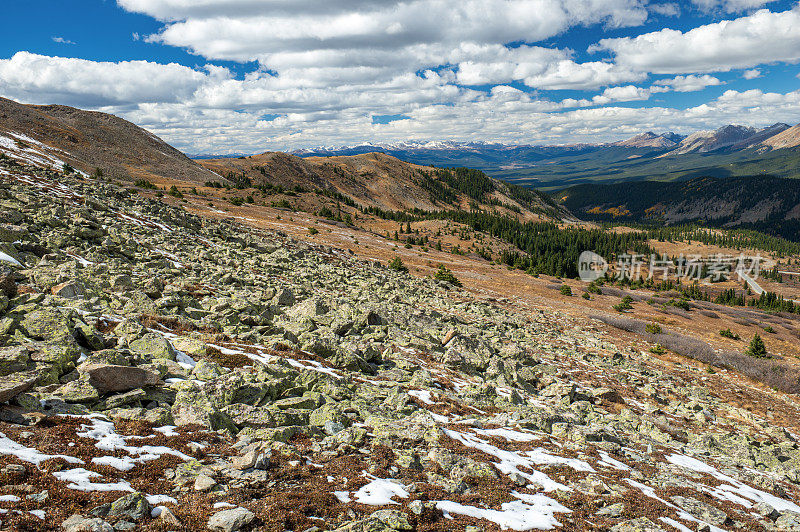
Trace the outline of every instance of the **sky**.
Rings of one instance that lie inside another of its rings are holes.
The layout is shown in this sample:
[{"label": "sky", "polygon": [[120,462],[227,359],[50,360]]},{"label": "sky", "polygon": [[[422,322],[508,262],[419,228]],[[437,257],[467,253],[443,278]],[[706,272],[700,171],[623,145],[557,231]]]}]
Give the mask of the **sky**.
[{"label": "sky", "polygon": [[188,154],[252,153],[309,147],[416,141],[480,141],[513,144],[562,144],[620,140],[645,131],[690,133],[731,123],[759,127],[800,121],[800,1],[776,0],[241,0],[4,0],[0,37],[0,95],[23,103],[68,105],[115,114],[144,127]]}]

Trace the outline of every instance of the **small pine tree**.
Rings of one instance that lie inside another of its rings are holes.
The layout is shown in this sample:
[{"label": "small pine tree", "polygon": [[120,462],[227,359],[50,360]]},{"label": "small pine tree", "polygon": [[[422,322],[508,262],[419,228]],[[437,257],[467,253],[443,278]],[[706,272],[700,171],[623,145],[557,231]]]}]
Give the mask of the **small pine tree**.
[{"label": "small pine tree", "polygon": [[746,351],[746,355],[756,358],[768,358],[769,354],[763,341],[759,335],[755,334],[753,338]]},{"label": "small pine tree", "polygon": [[560,288],[560,293],[563,295],[568,296],[572,296],[572,291],[570,286],[566,284],[562,284]]},{"label": "small pine tree", "polygon": [[443,281],[454,286],[463,286],[459,279],[456,278],[452,271],[447,268],[441,263],[438,270],[434,275],[435,280]]},{"label": "small pine tree", "polygon": [[396,271],[407,272],[408,268],[404,265],[400,257],[396,257],[390,261],[388,267],[391,269]]}]

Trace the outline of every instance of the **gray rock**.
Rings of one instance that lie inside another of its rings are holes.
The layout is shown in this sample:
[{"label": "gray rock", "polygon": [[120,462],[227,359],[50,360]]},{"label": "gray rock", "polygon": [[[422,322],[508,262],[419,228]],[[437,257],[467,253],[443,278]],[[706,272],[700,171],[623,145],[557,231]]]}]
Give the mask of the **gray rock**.
[{"label": "gray rock", "polygon": [[67,281],[51,288],[51,292],[53,295],[67,299],[82,299],[85,293],[82,283],[74,281]]},{"label": "gray rock", "polygon": [[28,347],[24,346],[12,346],[14,347],[0,348],[0,376],[5,376],[14,373],[26,370],[30,361],[30,356]]},{"label": "gray rock", "polygon": [[85,518],[79,514],[75,514],[63,522],[61,526],[67,532],[114,532],[114,528],[110,524],[99,518]]},{"label": "gray rock", "polygon": [[208,522],[208,528],[213,531],[218,532],[235,532],[239,530],[253,522],[255,518],[255,514],[244,508],[239,507],[231,509],[225,510],[218,512],[211,516]]},{"label": "gray rock", "polygon": [[4,403],[29,390],[41,379],[42,375],[41,371],[35,370],[22,372],[0,377],[0,403]]},{"label": "gray rock", "polygon": [[212,490],[218,483],[210,476],[203,474],[199,474],[195,480],[194,485],[194,491],[205,492]]},{"label": "gray rock", "polygon": [[87,364],[80,367],[79,371],[88,376],[88,382],[101,393],[114,392],[123,392],[147,386],[152,386],[161,382],[157,373],[136,367],[123,366],[99,364]]},{"label": "gray rock", "polygon": [[10,272],[0,272],[0,295],[2,295],[9,299],[14,299],[17,295],[17,284],[15,280],[14,274]]},{"label": "gray rock", "polygon": [[111,505],[108,513],[108,517],[115,517],[128,519],[134,521],[139,521],[146,517],[149,518],[152,508],[150,504],[142,493],[136,492],[124,496],[114,501]]}]

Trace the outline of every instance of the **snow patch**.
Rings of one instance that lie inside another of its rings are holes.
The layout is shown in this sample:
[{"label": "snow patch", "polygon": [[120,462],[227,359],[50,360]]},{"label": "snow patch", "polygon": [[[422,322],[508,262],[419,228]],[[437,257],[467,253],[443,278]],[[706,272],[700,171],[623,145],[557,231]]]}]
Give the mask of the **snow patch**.
[{"label": "snow patch", "polygon": [[8,438],[2,433],[0,433],[0,455],[12,455],[23,461],[33,464],[37,466],[47,460],[54,458],[61,458],[69,463],[76,464],[84,464],[83,460],[74,457],[63,455],[51,455],[42,453],[33,448],[26,447]]},{"label": "snow patch", "polygon": [[18,261],[9,255],[1,251],[0,252],[0,261],[7,262],[8,262],[15,265],[22,266],[22,264]]},{"label": "snow patch", "polygon": [[[707,491],[723,500],[735,502],[747,507],[755,503],[765,502],[780,512],[787,511],[800,513],[800,506],[792,502],[747,485],[720,472],[715,468],[697,459],[675,453],[665,458],[671,463],[697,472],[709,474],[719,481],[729,483],[720,485]],[[746,499],[753,502],[745,505],[741,499]]]},{"label": "snow patch", "polygon": [[76,468],[52,473],[59,480],[63,482],[68,482],[68,488],[86,492],[93,491],[124,491],[133,492],[135,491],[127,481],[122,481],[114,483],[95,483],[91,481],[92,478],[101,477],[99,473],[87,470],[83,468]]},{"label": "snow patch", "polygon": [[411,396],[421,401],[426,404],[431,405],[435,403],[431,398],[431,392],[424,390],[410,390],[406,393]]},{"label": "snow patch", "polygon": [[449,514],[465,515],[471,517],[491,521],[505,530],[510,529],[518,531],[525,531],[534,529],[549,530],[562,525],[554,517],[554,513],[571,513],[571,511],[556,501],[542,494],[531,495],[512,492],[512,495],[520,499],[502,504],[500,510],[481,508],[448,501],[438,501],[435,507],[443,512],[446,518],[452,518]]},{"label": "snow patch", "polygon": [[488,429],[483,429],[473,428],[472,430],[478,434],[484,436],[493,436],[500,437],[508,441],[525,442],[534,441],[542,438],[540,436],[504,428]]}]

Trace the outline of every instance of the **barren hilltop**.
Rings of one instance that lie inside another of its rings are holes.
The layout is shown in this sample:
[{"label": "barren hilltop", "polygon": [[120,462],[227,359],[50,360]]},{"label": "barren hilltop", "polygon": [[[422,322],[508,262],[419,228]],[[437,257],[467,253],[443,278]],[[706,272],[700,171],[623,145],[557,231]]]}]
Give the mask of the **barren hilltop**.
[{"label": "barren hilltop", "polygon": [[[639,531],[800,530],[800,315],[795,271],[800,257],[799,244],[760,233],[701,228],[601,226],[578,220],[548,196],[495,181],[479,171],[418,167],[385,155],[300,159],[280,153],[193,163],[145,132],[106,115],[52,107],[19,109],[4,103],[0,165],[0,493],[2,527],[9,530],[172,530],[336,532],[554,530]],[[696,284],[577,280],[575,261],[584,248],[606,254],[759,253],[765,258],[764,295],[758,296],[735,280]],[[131,136],[106,135],[104,123]]]}]

